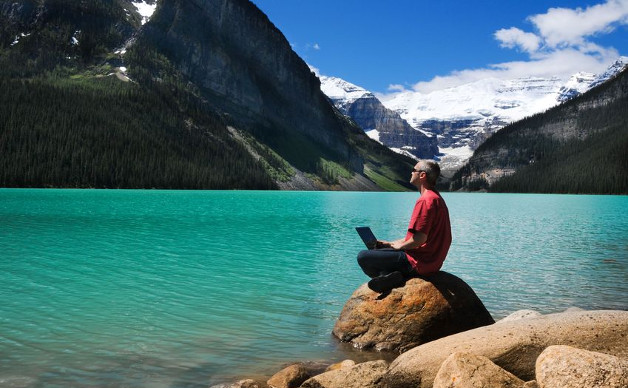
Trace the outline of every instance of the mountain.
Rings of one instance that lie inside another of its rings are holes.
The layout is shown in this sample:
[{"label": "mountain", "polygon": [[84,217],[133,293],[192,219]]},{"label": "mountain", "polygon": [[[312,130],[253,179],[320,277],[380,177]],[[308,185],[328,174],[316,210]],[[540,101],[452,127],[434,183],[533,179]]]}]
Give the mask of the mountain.
[{"label": "mountain", "polygon": [[385,107],[373,93],[339,78],[319,75],[321,82],[321,90],[325,93],[340,112],[354,120],[370,137],[385,145],[396,152],[416,159],[421,158],[434,159],[438,152],[436,137],[431,137],[413,128],[395,112]]},{"label": "mountain", "polygon": [[564,102],[585,92],[592,87],[591,85],[604,82],[599,79],[599,77],[592,73],[580,72],[571,76],[567,82],[560,88],[557,96],[556,101],[560,103]]},{"label": "mountain", "polygon": [[610,78],[628,64],[628,57],[622,57],[603,74],[596,76],[592,74],[580,73],[564,78],[560,76],[545,78],[532,77],[509,80],[485,79],[459,86],[425,94],[413,91],[407,91],[394,94],[382,100],[386,107],[397,112],[415,128],[438,137],[439,150],[443,155],[441,159],[444,169],[454,169],[460,167],[471,155],[474,150],[490,135],[506,125],[544,111],[584,92]]},{"label": "mountain", "polygon": [[413,160],[397,154],[368,138],[363,131],[334,108],[320,89],[320,81],[291,48],[284,36],[253,3],[247,0],[91,0],[28,0],[0,3],[0,72],[2,111],[8,118],[0,129],[0,186],[214,188],[401,190],[409,187],[407,181]]},{"label": "mountain", "polygon": [[467,163],[452,177],[451,190],[470,190],[487,189],[491,191],[518,192],[613,194],[628,194],[628,91],[628,68],[618,74],[588,91],[560,105],[507,126],[497,132],[479,146]]},{"label": "mountain", "polygon": [[[436,143],[439,150],[435,153],[444,171],[452,173],[468,159],[476,148],[492,134],[504,126],[545,110],[585,92],[591,88],[604,82],[624,68],[628,62],[628,57],[620,57],[605,73],[598,75],[582,72],[567,77],[535,78],[525,78],[509,80],[502,80],[490,78],[463,85],[429,93],[406,91],[380,97],[379,101],[390,111],[397,113],[405,123]],[[364,127],[363,122],[368,122],[370,104],[364,104],[368,109],[357,109],[363,95],[366,100],[375,98],[371,92],[342,80],[331,77],[321,77],[322,88],[339,110],[351,117],[366,130],[373,127]],[[389,143],[389,138],[380,136],[379,141],[395,150],[407,147],[412,151],[416,145],[412,142],[405,143]],[[397,139],[409,138],[406,127],[393,127],[385,133],[402,133]],[[377,138],[377,132],[368,132],[373,138]],[[373,115],[379,115],[380,108],[373,110]],[[419,157],[430,157],[426,152]],[[349,112],[349,107],[356,107]]]}]

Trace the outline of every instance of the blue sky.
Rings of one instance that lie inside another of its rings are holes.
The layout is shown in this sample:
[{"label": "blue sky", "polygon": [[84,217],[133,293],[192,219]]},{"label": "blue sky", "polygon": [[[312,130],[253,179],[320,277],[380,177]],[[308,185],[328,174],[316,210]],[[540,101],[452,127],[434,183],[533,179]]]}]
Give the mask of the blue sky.
[{"label": "blue sky", "polygon": [[386,93],[407,89],[428,92],[486,77],[507,78],[574,73],[578,71],[600,72],[621,55],[628,55],[628,0],[555,1],[537,0],[429,0],[252,0],[284,34],[296,52],[323,75],[336,76],[375,92]]}]

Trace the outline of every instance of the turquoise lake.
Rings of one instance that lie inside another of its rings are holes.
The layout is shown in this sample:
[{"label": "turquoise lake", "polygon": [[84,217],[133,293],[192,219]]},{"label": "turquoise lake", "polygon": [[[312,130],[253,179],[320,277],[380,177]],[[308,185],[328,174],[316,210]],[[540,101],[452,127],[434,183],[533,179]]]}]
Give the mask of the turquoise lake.
[{"label": "turquoise lake", "polygon": [[[354,258],[363,245],[352,227],[369,225],[382,240],[403,237],[417,193],[190,191],[0,189],[0,387],[205,387],[241,377],[272,374],[290,361],[358,359],[358,355],[339,345],[330,334],[335,321],[350,294],[366,280]],[[471,285],[496,320],[520,309],[533,309],[543,313],[559,312],[573,306],[588,309],[628,309],[628,196],[585,196],[443,193],[450,210],[454,240],[443,270],[453,273]]]}]

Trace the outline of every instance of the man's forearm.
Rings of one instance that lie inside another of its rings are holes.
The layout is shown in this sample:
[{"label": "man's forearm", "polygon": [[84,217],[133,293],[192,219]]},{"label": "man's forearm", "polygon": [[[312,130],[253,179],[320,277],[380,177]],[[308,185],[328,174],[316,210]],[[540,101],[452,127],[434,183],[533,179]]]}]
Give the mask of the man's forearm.
[{"label": "man's forearm", "polygon": [[403,250],[414,249],[419,247],[427,241],[427,235],[419,232],[416,233],[408,239],[400,239],[395,241],[391,243],[391,247],[398,250]]},{"label": "man's forearm", "polygon": [[417,248],[421,245],[419,244],[418,244],[414,241],[411,239],[408,240],[400,239],[391,244],[392,247],[398,250],[405,250]]}]

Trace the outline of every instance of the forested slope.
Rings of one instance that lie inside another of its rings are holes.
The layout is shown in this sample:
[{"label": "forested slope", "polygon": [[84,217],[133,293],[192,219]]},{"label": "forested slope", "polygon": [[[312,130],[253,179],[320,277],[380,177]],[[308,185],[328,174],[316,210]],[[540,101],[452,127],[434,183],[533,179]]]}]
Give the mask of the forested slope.
[{"label": "forested slope", "polygon": [[484,189],[499,192],[580,193],[603,194],[628,194],[628,94],[628,70],[624,70],[613,79],[568,102],[542,113],[512,124],[497,132],[478,148],[469,162],[454,175],[450,189],[455,190],[473,190]]},{"label": "forested slope", "polygon": [[145,25],[130,0],[23,0],[0,2],[0,187],[174,188],[179,189],[258,189],[407,190],[407,174],[413,161],[396,154],[372,140],[331,106],[320,90],[320,83],[280,33],[250,0],[202,1],[159,0],[155,15]]}]

